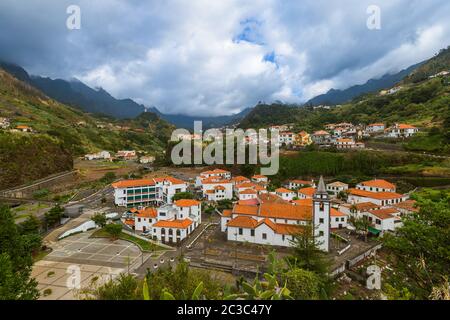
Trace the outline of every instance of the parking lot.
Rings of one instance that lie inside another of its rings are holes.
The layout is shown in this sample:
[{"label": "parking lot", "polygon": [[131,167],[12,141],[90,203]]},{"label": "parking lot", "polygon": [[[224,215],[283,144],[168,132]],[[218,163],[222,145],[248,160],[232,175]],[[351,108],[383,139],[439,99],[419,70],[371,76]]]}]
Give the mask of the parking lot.
[{"label": "parking lot", "polygon": [[[41,292],[41,299],[74,299],[77,291],[71,288],[67,284],[68,280],[70,282],[71,273],[74,269],[80,271],[81,288],[91,285],[92,279],[96,279],[97,284],[115,277],[122,272],[131,272],[138,267],[148,258],[149,254],[145,253],[143,254],[137,246],[127,241],[117,240],[113,242],[109,239],[97,238],[89,238],[94,231],[90,231],[85,233],[74,235],[57,242],[52,245],[53,251],[42,260],[38,262],[34,265],[32,276],[35,277],[39,284],[38,288]],[[43,294],[45,289],[50,289],[51,293],[45,296]]]}]

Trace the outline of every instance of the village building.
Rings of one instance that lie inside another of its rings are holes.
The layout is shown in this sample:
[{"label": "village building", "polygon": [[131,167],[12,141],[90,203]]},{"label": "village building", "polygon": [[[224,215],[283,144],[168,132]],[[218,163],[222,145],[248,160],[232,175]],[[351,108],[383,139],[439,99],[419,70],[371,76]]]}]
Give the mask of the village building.
[{"label": "village building", "polygon": [[408,138],[413,136],[419,132],[419,129],[411,125],[407,124],[395,124],[395,125],[387,129],[386,130],[387,134],[385,135],[390,138]]},{"label": "village building", "polygon": [[366,132],[370,134],[375,134],[384,133],[385,129],[385,124],[383,123],[372,123],[374,124],[369,124],[366,128]]},{"label": "village building", "polygon": [[155,157],[153,156],[141,156],[139,159],[139,163],[144,164],[150,164],[154,162],[155,161]]},{"label": "village building", "polygon": [[373,192],[396,192],[396,188],[395,184],[393,184],[385,180],[379,179],[373,179],[375,180],[366,181],[358,183],[356,186],[357,189]]},{"label": "village building", "polygon": [[365,202],[371,202],[382,207],[386,206],[390,206],[407,200],[409,195],[402,195],[397,193],[391,192],[373,192],[357,189],[349,189],[348,202],[354,204]]},{"label": "village building", "polygon": [[132,150],[121,150],[116,153],[116,158],[124,160],[136,160],[137,158],[137,156],[136,151]]},{"label": "village building", "polygon": [[253,177],[252,175],[251,181],[255,183],[267,184],[269,181],[267,176],[261,175],[254,175]]},{"label": "village building", "polygon": [[279,133],[278,142],[280,146],[291,146],[294,144],[295,138],[295,134],[292,132],[281,132]]},{"label": "village building", "polygon": [[[402,224],[399,211],[393,208],[384,208],[382,209],[368,210],[364,215],[366,216],[372,228],[378,230],[381,236],[386,232],[392,232],[399,228]],[[375,234],[379,234],[375,230],[371,230]]]},{"label": "village building", "polygon": [[308,187],[306,188],[302,188],[297,191],[298,195],[298,197],[300,200],[303,199],[311,199],[315,193],[316,192],[316,188],[312,187]]},{"label": "village building", "polygon": [[171,204],[173,196],[177,193],[186,192],[187,188],[187,184],[183,181],[172,177],[165,177],[163,178],[157,178],[133,180],[124,180],[113,183],[115,204],[118,206],[129,207],[134,207],[156,205],[167,204]]},{"label": "village building", "polygon": [[131,209],[128,216],[123,219],[124,223],[134,230],[144,232],[154,239],[162,242],[173,243],[178,243],[182,241],[198,227],[201,223],[201,203],[196,200],[186,199],[176,200],[173,204],[167,204],[157,208],[150,207],[141,209]]},{"label": "village building", "polygon": [[213,169],[215,170],[210,170],[202,172],[196,178],[195,186],[197,187],[201,187],[203,183],[203,180],[210,179],[208,178],[213,178],[223,180],[230,180],[231,178],[231,172],[225,170],[219,169]]},{"label": "village building", "polygon": [[15,127],[15,131],[25,132],[29,133],[33,132],[33,128],[27,125],[19,125]]},{"label": "village building", "polygon": [[4,117],[0,117],[0,128],[3,129],[8,129],[10,126],[10,121],[9,119]]},{"label": "village building", "polygon": [[315,132],[315,133],[311,135],[311,138],[314,143],[318,145],[330,144],[331,142],[331,135],[329,132],[322,130],[318,131]]},{"label": "village building", "polygon": [[297,180],[290,180],[287,184],[287,188],[293,190],[294,190],[308,186],[316,187],[315,186],[315,184],[313,180],[301,180],[295,179]]},{"label": "village building", "polygon": [[301,132],[295,135],[294,144],[295,146],[300,147],[305,147],[311,145],[312,143],[311,135],[309,134],[305,131],[301,131]]},{"label": "village building", "polygon": [[347,228],[348,224],[348,215],[334,208],[330,208],[330,228],[333,229],[340,229]]},{"label": "village building", "polygon": [[256,199],[258,195],[258,193],[256,190],[252,189],[245,189],[241,191],[240,190],[238,197],[239,195],[239,200],[247,200]]},{"label": "village building", "polygon": [[276,195],[286,201],[290,201],[294,199],[297,195],[296,192],[293,191],[285,188],[279,188],[275,190]]},{"label": "village building", "polygon": [[85,160],[90,160],[88,161],[97,160],[109,160],[111,159],[111,155],[110,152],[106,151],[99,151],[101,152],[90,154],[86,154],[84,157]]},{"label": "village building", "polygon": [[344,192],[349,188],[348,184],[346,184],[342,182],[336,181],[337,182],[330,183],[326,185],[326,188],[327,192],[331,193],[332,195],[337,196],[339,193]]},{"label": "village building", "polygon": [[223,178],[223,176],[209,176],[211,177],[201,180],[201,184],[203,196],[205,198],[209,201],[230,200],[233,198],[233,185],[231,180]]}]

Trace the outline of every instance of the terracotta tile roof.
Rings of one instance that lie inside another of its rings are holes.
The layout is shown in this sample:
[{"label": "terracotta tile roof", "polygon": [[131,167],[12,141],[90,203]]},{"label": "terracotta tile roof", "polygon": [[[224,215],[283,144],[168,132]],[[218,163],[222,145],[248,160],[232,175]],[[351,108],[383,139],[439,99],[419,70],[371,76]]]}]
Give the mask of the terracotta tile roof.
[{"label": "terracotta tile roof", "polygon": [[303,188],[298,190],[298,193],[301,193],[307,196],[308,196],[312,197],[315,193],[316,192],[316,188],[312,187],[307,187],[309,188]]},{"label": "terracotta tile roof", "polygon": [[231,183],[231,180],[225,179],[219,179],[215,177],[209,177],[211,178],[206,178],[201,181],[203,185],[204,184],[226,184]]},{"label": "terracotta tile roof", "polygon": [[200,205],[200,202],[196,200],[192,199],[182,199],[175,201],[175,205],[179,207],[187,207],[196,206]]},{"label": "terracotta tile roof", "polygon": [[221,185],[217,185],[219,186],[215,186],[214,189],[217,190],[225,190],[226,188]]},{"label": "terracotta tile roof", "polygon": [[314,132],[314,135],[330,135],[327,131],[321,130],[319,131]]},{"label": "terracotta tile roof", "polygon": [[230,209],[225,209],[224,211],[223,209],[222,216],[225,217],[231,217],[232,215],[232,210]]},{"label": "terracotta tile roof", "polygon": [[341,138],[336,140],[337,142],[346,143],[350,143],[355,142],[351,139],[345,138]]},{"label": "terracotta tile roof", "polygon": [[213,169],[215,170],[210,170],[203,172],[199,173],[202,175],[219,174],[229,174],[230,172],[225,170],[219,169]]},{"label": "terracotta tile roof", "polygon": [[124,180],[113,183],[112,182],[112,187],[115,188],[119,188],[138,187],[155,185],[155,182],[151,179],[137,179],[135,180]]},{"label": "terracotta tile roof", "polygon": [[133,219],[128,219],[123,222],[127,225],[134,226],[135,224],[135,220]]},{"label": "terracotta tile roof", "polygon": [[396,187],[395,185],[385,180],[379,179],[373,179],[375,180],[365,181],[360,183],[360,185],[370,187],[374,187],[388,189],[395,189]]},{"label": "terracotta tile roof", "polygon": [[257,194],[257,191],[252,189],[246,189],[244,190],[239,192],[239,194]]},{"label": "terracotta tile roof", "polygon": [[365,211],[367,210],[379,208],[379,205],[375,204],[371,202],[362,202],[364,203],[360,203],[353,205],[356,207],[357,211]]},{"label": "terracotta tile roof", "polygon": [[172,184],[176,185],[180,184],[184,184],[187,183],[182,180],[173,177],[167,176],[169,177],[157,178],[153,179],[157,182],[165,182],[167,181],[171,183]]},{"label": "terracotta tile roof", "polygon": [[299,199],[301,200],[296,200],[290,201],[294,204],[296,205],[307,206],[311,206],[311,208],[313,204],[312,199]]},{"label": "terracotta tile roof", "polygon": [[295,193],[294,191],[284,188],[279,188],[275,190],[275,192],[280,193]]},{"label": "terracotta tile roof", "polygon": [[298,225],[286,224],[275,224],[276,229],[275,232],[279,234],[290,235],[294,235],[304,231],[304,227]]},{"label": "terracotta tile roof", "polygon": [[156,218],[157,216],[157,211],[155,208],[151,207],[150,207],[148,208],[147,208],[140,210],[137,211],[136,217],[145,218]]},{"label": "terracotta tile roof", "polygon": [[363,190],[355,189],[350,189],[349,192],[352,195],[380,200],[397,199],[404,197],[400,194],[391,192],[372,192]]},{"label": "terracotta tile roof", "polygon": [[233,209],[233,213],[236,214],[254,215],[258,215],[258,206],[250,205],[244,205],[236,204]]},{"label": "terracotta tile roof", "polygon": [[369,210],[368,211],[368,212],[374,215],[378,218],[383,220],[387,219],[396,218],[392,215],[398,213],[399,213],[398,210],[391,208],[385,208],[387,209]]},{"label": "terracotta tile roof", "polygon": [[237,177],[233,177],[231,180],[235,182],[250,182],[250,179],[247,178],[243,176],[235,176]]},{"label": "terracotta tile roof", "polygon": [[259,204],[259,200],[256,198],[252,198],[254,199],[240,200],[239,200],[237,204],[245,206],[255,206]]},{"label": "terracotta tile roof", "polygon": [[251,188],[255,187],[255,184],[250,182],[246,182],[242,183],[236,186],[236,187],[240,189],[243,188]]},{"label": "terracotta tile roof", "polygon": [[260,207],[259,215],[262,217],[273,218],[287,219],[298,220],[311,220],[312,216],[312,207],[308,206],[303,206],[295,205],[288,203],[284,204],[274,203],[263,203]]},{"label": "terracotta tile roof", "polygon": [[192,220],[188,219],[183,219],[185,220],[161,220],[157,222],[153,225],[153,227],[170,228],[185,229],[187,228],[193,223]]},{"label": "terracotta tile roof", "polygon": [[335,217],[345,217],[348,215],[346,214],[341,212],[333,208],[331,208],[330,211],[330,216]]},{"label": "terracotta tile roof", "polygon": [[337,181],[335,182],[327,184],[330,186],[343,187],[349,186],[348,185],[342,182]]},{"label": "terracotta tile roof", "polygon": [[267,176],[261,175],[255,175],[251,178],[254,179],[267,179]]},{"label": "terracotta tile roof", "polygon": [[259,197],[258,197],[262,204],[263,203],[277,203],[284,204],[289,203],[277,195],[276,194],[264,193],[265,194],[260,194]]},{"label": "terracotta tile roof", "polygon": [[235,227],[246,228],[255,229],[258,225],[258,221],[250,217],[243,216],[239,216],[231,220],[227,223],[227,226],[231,227]]},{"label": "terracotta tile roof", "polygon": [[418,212],[420,208],[416,207],[417,203],[415,200],[408,200],[397,204],[395,204],[392,206],[400,209],[407,210],[413,212]]},{"label": "terracotta tile roof", "polygon": [[255,185],[254,189],[257,191],[261,191],[266,190],[266,187],[265,187],[261,185]]},{"label": "terracotta tile roof", "polygon": [[398,127],[400,129],[417,129],[417,128],[411,125],[407,124],[399,124]]},{"label": "terracotta tile roof", "polygon": [[374,123],[367,126],[371,127],[380,126],[384,126],[384,123]]}]

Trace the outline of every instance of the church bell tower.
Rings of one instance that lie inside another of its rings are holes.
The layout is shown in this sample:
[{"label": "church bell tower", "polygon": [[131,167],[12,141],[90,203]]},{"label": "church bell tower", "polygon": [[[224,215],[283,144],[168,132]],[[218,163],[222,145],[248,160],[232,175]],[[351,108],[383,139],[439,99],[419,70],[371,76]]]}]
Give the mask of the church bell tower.
[{"label": "church bell tower", "polygon": [[318,247],[321,251],[329,252],[330,224],[330,201],[329,196],[326,190],[325,184],[322,176],[321,175],[318,185],[318,187],[313,197],[313,227],[314,237]]}]

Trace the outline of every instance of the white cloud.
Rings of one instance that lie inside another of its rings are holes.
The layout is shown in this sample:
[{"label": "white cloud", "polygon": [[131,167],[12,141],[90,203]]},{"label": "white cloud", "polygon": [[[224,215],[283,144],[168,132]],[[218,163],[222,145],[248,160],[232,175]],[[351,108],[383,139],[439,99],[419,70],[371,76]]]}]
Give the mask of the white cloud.
[{"label": "white cloud", "polygon": [[69,32],[65,27],[65,9],[73,0],[50,1],[46,0],[24,6],[12,0],[4,0],[0,5],[0,29],[8,31],[0,34],[0,57],[9,58],[38,74],[68,78],[75,76],[95,87],[100,86],[120,98],[130,97],[147,105],[155,105],[164,112],[204,115],[216,115],[229,114],[263,101],[269,102],[275,100],[298,103],[334,88],[344,88],[393,71],[397,71],[431,56],[440,49],[450,44],[449,2],[445,0],[418,1],[400,0],[378,0],[382,16],[382,30],[368,30],[366,26],[368,0],[329,1],[321,0],[287,1],[264,0],[256,1],[161,0],[95,1],[81,0],[75,1],[82,9],[82,29],[78,32]]}]

